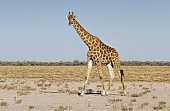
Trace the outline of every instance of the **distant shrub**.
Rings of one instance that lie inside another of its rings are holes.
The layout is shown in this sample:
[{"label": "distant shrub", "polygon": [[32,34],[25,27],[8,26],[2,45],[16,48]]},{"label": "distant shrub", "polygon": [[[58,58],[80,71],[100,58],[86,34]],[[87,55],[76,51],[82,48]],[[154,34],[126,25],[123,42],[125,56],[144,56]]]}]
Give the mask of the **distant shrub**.
[{"label": "distant shrub", "polygon": [[[87,64],[87,62],[85,61],[80,61],[76,59],[77,60],[71,61],[63,61],[53,62],[49,62],[33,61],[0,61],[0,66],[83,66]],[[124,66],[170,66],[170,62],[166,61],[121,61],[121,65]]]}]

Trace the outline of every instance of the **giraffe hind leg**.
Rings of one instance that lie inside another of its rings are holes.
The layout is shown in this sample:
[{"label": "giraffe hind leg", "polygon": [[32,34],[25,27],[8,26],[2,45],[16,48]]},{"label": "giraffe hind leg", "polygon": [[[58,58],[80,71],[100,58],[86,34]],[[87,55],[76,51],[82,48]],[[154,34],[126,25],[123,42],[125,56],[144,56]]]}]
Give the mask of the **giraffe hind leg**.
[{"label": "giraffe hind leg", "polygon": [[125,90],[124,81],[123,82],[124,76],[123,70],[120,70],[121,81],[123,89],[124,94],[122,95],[126,96],[127,94]]},{"label": "giraffe hind leg", "polygon": [[107,93],[105,94],[108,95],[109,95],[111,88],[112,83],[115,76],[113,70],[113,68],[110,62],[107,66],[109,71],[110,79],[110,80]]},{"label": "giraffe hind leg", "polygon": [[103,81],[103,77],[102,72],[101,63],[100,62],[96,62],[97,67],[99,74],[100,81],[102,85],[102,91],[101,95],[104,96],[106,95],[105,89]]}]

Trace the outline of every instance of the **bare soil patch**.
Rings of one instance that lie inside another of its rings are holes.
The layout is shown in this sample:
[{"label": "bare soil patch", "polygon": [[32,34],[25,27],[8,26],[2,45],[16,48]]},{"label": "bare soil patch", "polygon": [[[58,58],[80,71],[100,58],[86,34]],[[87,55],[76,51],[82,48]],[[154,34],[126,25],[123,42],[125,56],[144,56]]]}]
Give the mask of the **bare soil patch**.
[{"label": "bare soil patch", "polygon": [[[95,95],[85,95],[81,98],[77,93],[81,91],[81,87],[83,86],[84,82],[57,82],[42,78],[29,79],[27,78],[10,78],[6,79],[1,77],[0,82],[0,106],[2,111],[131,111],[138,110],[142,111],[151,110],[149,111],[155,110],[166,111],[170,110],[170,83],[158,82],[126,82],[126,86],[128,95],[126,96],[121,96],[121,82],[114,82],[112,88],[111,94],[107,96]],[[100,83],[98,82],[89,83],[88,87],[96,91],[101,90]],[[104,85],[107,86],[107,84]]]}]

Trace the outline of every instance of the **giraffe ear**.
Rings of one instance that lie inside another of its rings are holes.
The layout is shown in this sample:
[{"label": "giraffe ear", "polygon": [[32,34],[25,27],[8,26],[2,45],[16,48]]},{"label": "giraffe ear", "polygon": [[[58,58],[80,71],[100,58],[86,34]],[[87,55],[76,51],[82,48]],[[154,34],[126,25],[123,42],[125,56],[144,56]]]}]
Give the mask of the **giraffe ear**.
[{"label": "giraffe ear", "polygon": [[68,16],[65,17],[68,18]]}]

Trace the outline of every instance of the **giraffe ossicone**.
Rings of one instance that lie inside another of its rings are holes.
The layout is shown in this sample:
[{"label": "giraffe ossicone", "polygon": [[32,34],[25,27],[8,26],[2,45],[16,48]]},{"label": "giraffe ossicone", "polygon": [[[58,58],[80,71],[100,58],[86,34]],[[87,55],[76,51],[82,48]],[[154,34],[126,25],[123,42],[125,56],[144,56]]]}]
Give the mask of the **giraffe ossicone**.
[{"label": "giraffe ossicone", "polygon": [[[69,12],[67,18],[69,22],[68,23],[69,26],[73,26],[80,37],[83,41],[88,47],[88,49],[89,49],[87,53],[88,65],[87,76],[86,74],[85,80],[84,87],[81,94],[79,95],[84,95],[88,81],[91,71],[92,65],[94,62],[97,66],[97,67],[99,74],[100,81],[102,85],[102,91],[101,95],[107,95],[110,93],[112,81],[115,76],[113,72],[113,69],[117,72],[121,80],[122,85],[124,93],[125,96],[126,94],[123,78],[123,71],[120,67],[120,62],[118,53],[115,48],[110,47],[106,45],[97,37],[93,35],[88,32],[79,24],[75,18],[74,12]],[[103,81],[102,67],[101,67],[103,63],[107,65],[109,72],[110,76],[110,80],[107,93],[106,91],[105,93],[105,89]]]}]

